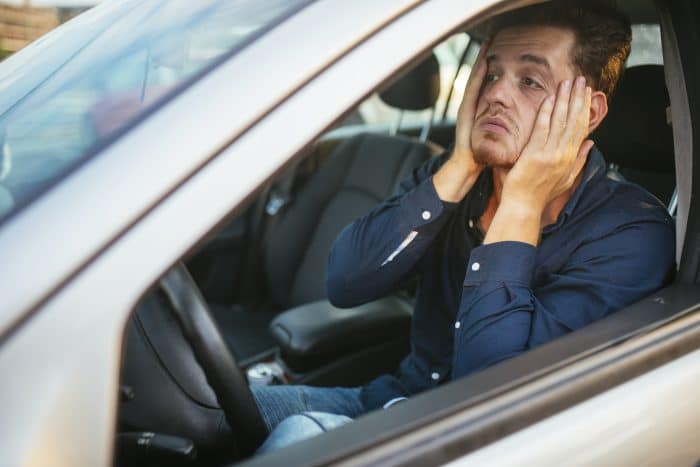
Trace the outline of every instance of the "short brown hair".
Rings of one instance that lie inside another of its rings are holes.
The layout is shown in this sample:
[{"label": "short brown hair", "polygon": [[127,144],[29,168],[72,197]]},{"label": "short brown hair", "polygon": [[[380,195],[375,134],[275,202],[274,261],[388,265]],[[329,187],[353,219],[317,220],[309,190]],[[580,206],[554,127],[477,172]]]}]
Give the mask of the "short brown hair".
[{"label": "short brown hair", "polygon": [[575,44],[572,50],[571,63],[587,80],[593,89],[603,91],[609,100],[624,70],[624,65],[630,52],[631,44],[631,29],[629,19],[617,9],[602,3],[579,6],[568,3],[546,3],[523,8],[506,13],[494,19],[489,28],[491,37],[501,30],[509,27],[550,26],[559,27],[573,31],[575,36]]}]

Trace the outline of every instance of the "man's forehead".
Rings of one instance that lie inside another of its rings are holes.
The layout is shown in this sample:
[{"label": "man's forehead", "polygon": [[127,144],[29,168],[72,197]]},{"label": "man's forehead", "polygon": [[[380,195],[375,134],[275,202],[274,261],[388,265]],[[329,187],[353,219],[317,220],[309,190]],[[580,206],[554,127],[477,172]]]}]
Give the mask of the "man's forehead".
[{"label": "man's forehead", "polygon": [[566,64],[570,63],[570,52],[574,42],[574,32],[563,28],[548,26],[525,26],[523,27],[511,27],[503,29],[494,36],[489,47],[489,55],[502,59],[505,55],[517,57],[528,55],[538,56],[553,60],[564,59]]}]

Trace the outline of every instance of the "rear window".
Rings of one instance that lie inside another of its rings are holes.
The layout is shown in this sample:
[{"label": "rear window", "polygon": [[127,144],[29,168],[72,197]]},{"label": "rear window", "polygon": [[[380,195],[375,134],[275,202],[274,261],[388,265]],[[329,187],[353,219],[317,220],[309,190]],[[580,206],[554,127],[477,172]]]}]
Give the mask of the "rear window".
[{"label": "rear window", "polygon": [[627,61],[627,67],[650,64],[659,65],[663,65],[662,47],[660,29],[659,24],[638,24],[632,26],[632,42],[630,55]]}]

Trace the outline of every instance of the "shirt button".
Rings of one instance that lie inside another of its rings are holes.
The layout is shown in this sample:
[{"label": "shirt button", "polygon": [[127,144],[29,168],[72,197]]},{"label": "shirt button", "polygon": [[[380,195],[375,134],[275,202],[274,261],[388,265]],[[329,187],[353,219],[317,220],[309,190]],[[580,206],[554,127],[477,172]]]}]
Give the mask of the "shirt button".
[{"label": "shirt button", "polygon": [[431,375],[431,378],[436,381],[439,380],[440,376],[439,373],[435,372],[434,371]]},{"label": "shirt button", "polygon": [[461,325],[462,324],[458,321],[456,321],[454,325],[455,329],[459,329]]},{"label": "shirt button", "polygon": [[468,224],[469,228],[473,228],[474,226],[474,221],[471,219],[469,219]]},{"label": "shirt button", "polygon": [[429,220],[431,218],[431,214],[430,211],[426,210],[422,212],[422,218],[425,220]]},{"label": "shirt button", "polygon": [[474,262],[471,267],[472,271],[478,271],[480,268],[480,264],[478,262]]}]

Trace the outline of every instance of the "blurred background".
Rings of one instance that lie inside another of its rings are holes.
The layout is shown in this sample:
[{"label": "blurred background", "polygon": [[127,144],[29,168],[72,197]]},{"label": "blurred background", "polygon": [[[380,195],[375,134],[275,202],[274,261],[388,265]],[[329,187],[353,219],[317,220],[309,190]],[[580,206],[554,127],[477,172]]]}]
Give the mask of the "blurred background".
[{"label": "blurred background", "polygon": [[101,0],[0,0],[0,60],[17,51],[55,27],[98,3]]}]

